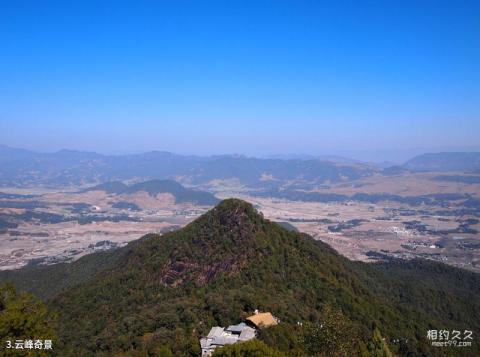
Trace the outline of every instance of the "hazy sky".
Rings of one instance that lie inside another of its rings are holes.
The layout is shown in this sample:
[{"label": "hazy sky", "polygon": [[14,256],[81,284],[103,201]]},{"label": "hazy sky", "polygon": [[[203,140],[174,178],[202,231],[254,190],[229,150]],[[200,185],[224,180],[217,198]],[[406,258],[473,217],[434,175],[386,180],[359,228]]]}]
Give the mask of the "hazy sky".
[{"label": "hazy sky", "polygon": [[137,152],[156,149],[184,153],[239,153],[262,155],[293,153],[330,154],[391,152],[439,149],[480,148],[480,2],[476,0],[354,1],[171,1],[56,1],[0,1],[0,144],[49,151],[65,148],[101,151],[105,153]]}]

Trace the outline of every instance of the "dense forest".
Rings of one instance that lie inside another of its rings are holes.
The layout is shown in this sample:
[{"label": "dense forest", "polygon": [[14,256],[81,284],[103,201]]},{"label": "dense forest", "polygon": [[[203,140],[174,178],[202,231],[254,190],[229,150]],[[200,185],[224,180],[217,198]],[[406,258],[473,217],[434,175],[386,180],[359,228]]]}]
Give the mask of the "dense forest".
[{"label": "dense forest", "polygon": [[[30,267],[0,274],[0,281],[10,281],[21,291],[26,290],[44,300],[49,310],[55,317],[55,352],[61,356],[197,356],[201,353],[198,338],[206,334],[212,326],[224,326],[242,321],[256,309],[272,312],[282,322],[278,325],[261,331],[257,340],[220,349],[215,352],[215,356],[383,356],[398,355],[407,356],[480,355],[480,344],[476,338],[480,325],[480,275],[430,261],[419,260],[405,261],[394,260],[373,264],[353,262],[339,255],[327,245],[301,233],[286,229],[265,219],[250,204],[240,200],[230,199],[222,202],[204,215],[182,229],[162,235],[148,235],[115,251],[89,255],[73,263],[41,267]],[[432,347],[427,335],[428,330],[461,330],[473,330],[474,338],[472,347]]]}]

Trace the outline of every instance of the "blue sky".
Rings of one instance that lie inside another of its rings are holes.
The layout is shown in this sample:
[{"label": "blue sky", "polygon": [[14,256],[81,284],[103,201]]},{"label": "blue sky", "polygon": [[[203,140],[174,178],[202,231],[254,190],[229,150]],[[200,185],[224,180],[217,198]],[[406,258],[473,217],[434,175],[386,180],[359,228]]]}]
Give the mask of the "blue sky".
[{"label": "blue sky", "polygon": [[417,151],[480,149],[480,2],[474,0],[448,1],[191,1],[167,1],[56,1],[1,1],[0,7],[0,143],[43,151],[52,151],[64,148],[116,153],[156,150],[201,154],[237,153],[263,155],[296,153],[319,154],[338,154],[378,160],[395,159]]}]

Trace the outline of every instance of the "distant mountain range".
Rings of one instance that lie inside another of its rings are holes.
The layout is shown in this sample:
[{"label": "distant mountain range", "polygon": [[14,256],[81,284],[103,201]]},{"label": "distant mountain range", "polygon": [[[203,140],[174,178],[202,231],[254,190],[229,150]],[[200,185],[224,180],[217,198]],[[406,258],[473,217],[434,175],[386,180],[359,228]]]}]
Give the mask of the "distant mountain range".
[{"label": "distant mountain range", "polygon": [[[328,348],[340,348],[339,341],[344,341],[345,355],[383,356],[388,354],[373,354],[372,330],[384,337],[380,338],[397,356],[434,355],[437,350],[427,341],[427,331],[433,329],[478,331],[480,327],[480,275],[424,260],[400,261],[393,260],[375,264],[353,262],[341,256],[328,246],[304,234],[287,230],[265,219],[247,202],[229,198],[181,230],[161,235],[148,235],[115,251],[88,255],[71,264],[31,267],[0,273],[0,281],[13,281],[18,289],[30,291],[45,299],[59,317],[59,340],[55,341],[56,353],[63,356],[118,355],[153,355],[161,347],[167,347],[177,356],[199,356],[198,338],[206,334],[212,326],[225,326],[240,321],[256,309],[272,312],[282,323],[259,334],[261,340],[288,356],[329,355]],[[319,340],[315,332],[328,318],[329,306],[333,306],[335,326],[328,341]],[[473,356],[480,352],[479,342],[474,339],[472,347],[463,350]],[[459,351],[446,348],[442,351],[449,355]]]},{"label": "distant mountain range", "polygon": [[402,166],[385,168],[386,164],[378,166],[335,157],[327,157],[299,159],[263,159],[240,156],[214,156],[208,157],[186,156],[156,151],[133,155],[102,155],[97,153],[63,150],[53,153],[40,153],[0,146],[0,186],[31,186],[36,185],[59,186],[68,186],[87,185],[112,181],[160,179],[173,179],[187,184],[200,185],[216,180],[236,179],[242,184],[250,187],[277,188],[286,184],[315,185],[330,182],[352,181],[383,172],[387,175],[396,174],[406,170],[413,171],[473,171],[480,170],[480,153],[442,153],[421,155],[410,160]]},{"label": "distant mountain range", "polygon": [[244,185],[275,187],[291,181],[316,182],[352,180],[371,175],[375,170],[372,166],[358,163],[338,163],[330,161],[306,160],[259,159],[240,156],[215,156],[209,157],[185,156],[164,152],[148,152],[143,154],[110,156],[93,153],[64,150],[54,153],[40,153],[0,146],[0,186],[18,186],[39,185],[64,186],[99,183],[117,180],[175,179],[182,182],[198,185],[214,180],[236,179]]},{"label": "distant mountain range", "polygon": [[465,172],[474,172],[480,170],[480,152],[445,152],[441,153],[429,153],[417,156],[404,163],[403,168],[414,171],[439,172],[460,171]]},{"label": "distant mountain range", "polygon": [[85,190],[83,191],[103,191],[107,193],[120,194],[133,194],[139,192],[146,192],[152,196],[163,193],[168,193],[173,195],[177,203],[189,202],[201,205],[214,205],[220,201],[211,193],[185,188],[180,184],[172,180],[150,180],[129,186],[119,181],[115,181],[103,183]]}]

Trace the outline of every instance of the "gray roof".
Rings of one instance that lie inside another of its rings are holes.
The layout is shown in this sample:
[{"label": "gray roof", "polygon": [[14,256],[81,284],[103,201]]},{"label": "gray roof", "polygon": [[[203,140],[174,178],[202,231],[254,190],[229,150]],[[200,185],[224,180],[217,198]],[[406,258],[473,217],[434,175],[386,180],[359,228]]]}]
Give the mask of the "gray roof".
[{"label": "gray roof", "polygon": [[226,328],[227,331],[233,332],[240,333],[247,327],[249,327],[244,323],[243,322],[237,325],[231,325]]},{"label": "gray roof", "polygon": [[211,345],[224,346],[224,345],[233,344],[239,341],[237,337],[216,337],[211,343]]},{"label": "gray roof", "polygon": [[251,339],[255,338],[255,331],[253,328],[247,327],[240,333],[239,340],[242,341],[247,341]]},{"label": "gray roof", "polygon": [[200,341],[201,348],[208,348],[210,345],[210,341],[206,338],[201,338]]},{"label": "gray roof", "polygon": [[207,338],[211,338],[220,337],[222,334],[224,330],[224,328],[216,326],[214,328],[213,326],[209,333],[207,337]]},{"label": "gray roof", "polygon": [[255,329],[249,326],[242,322],[237,325],[232,325],[225,329],[221,327],[212,327],[207,337],[200,339],[200,344],[203,349],[210,349],[214,348],[218,346],[223,346],[235,343],[241,341],[247,341],[255,337]]}]

